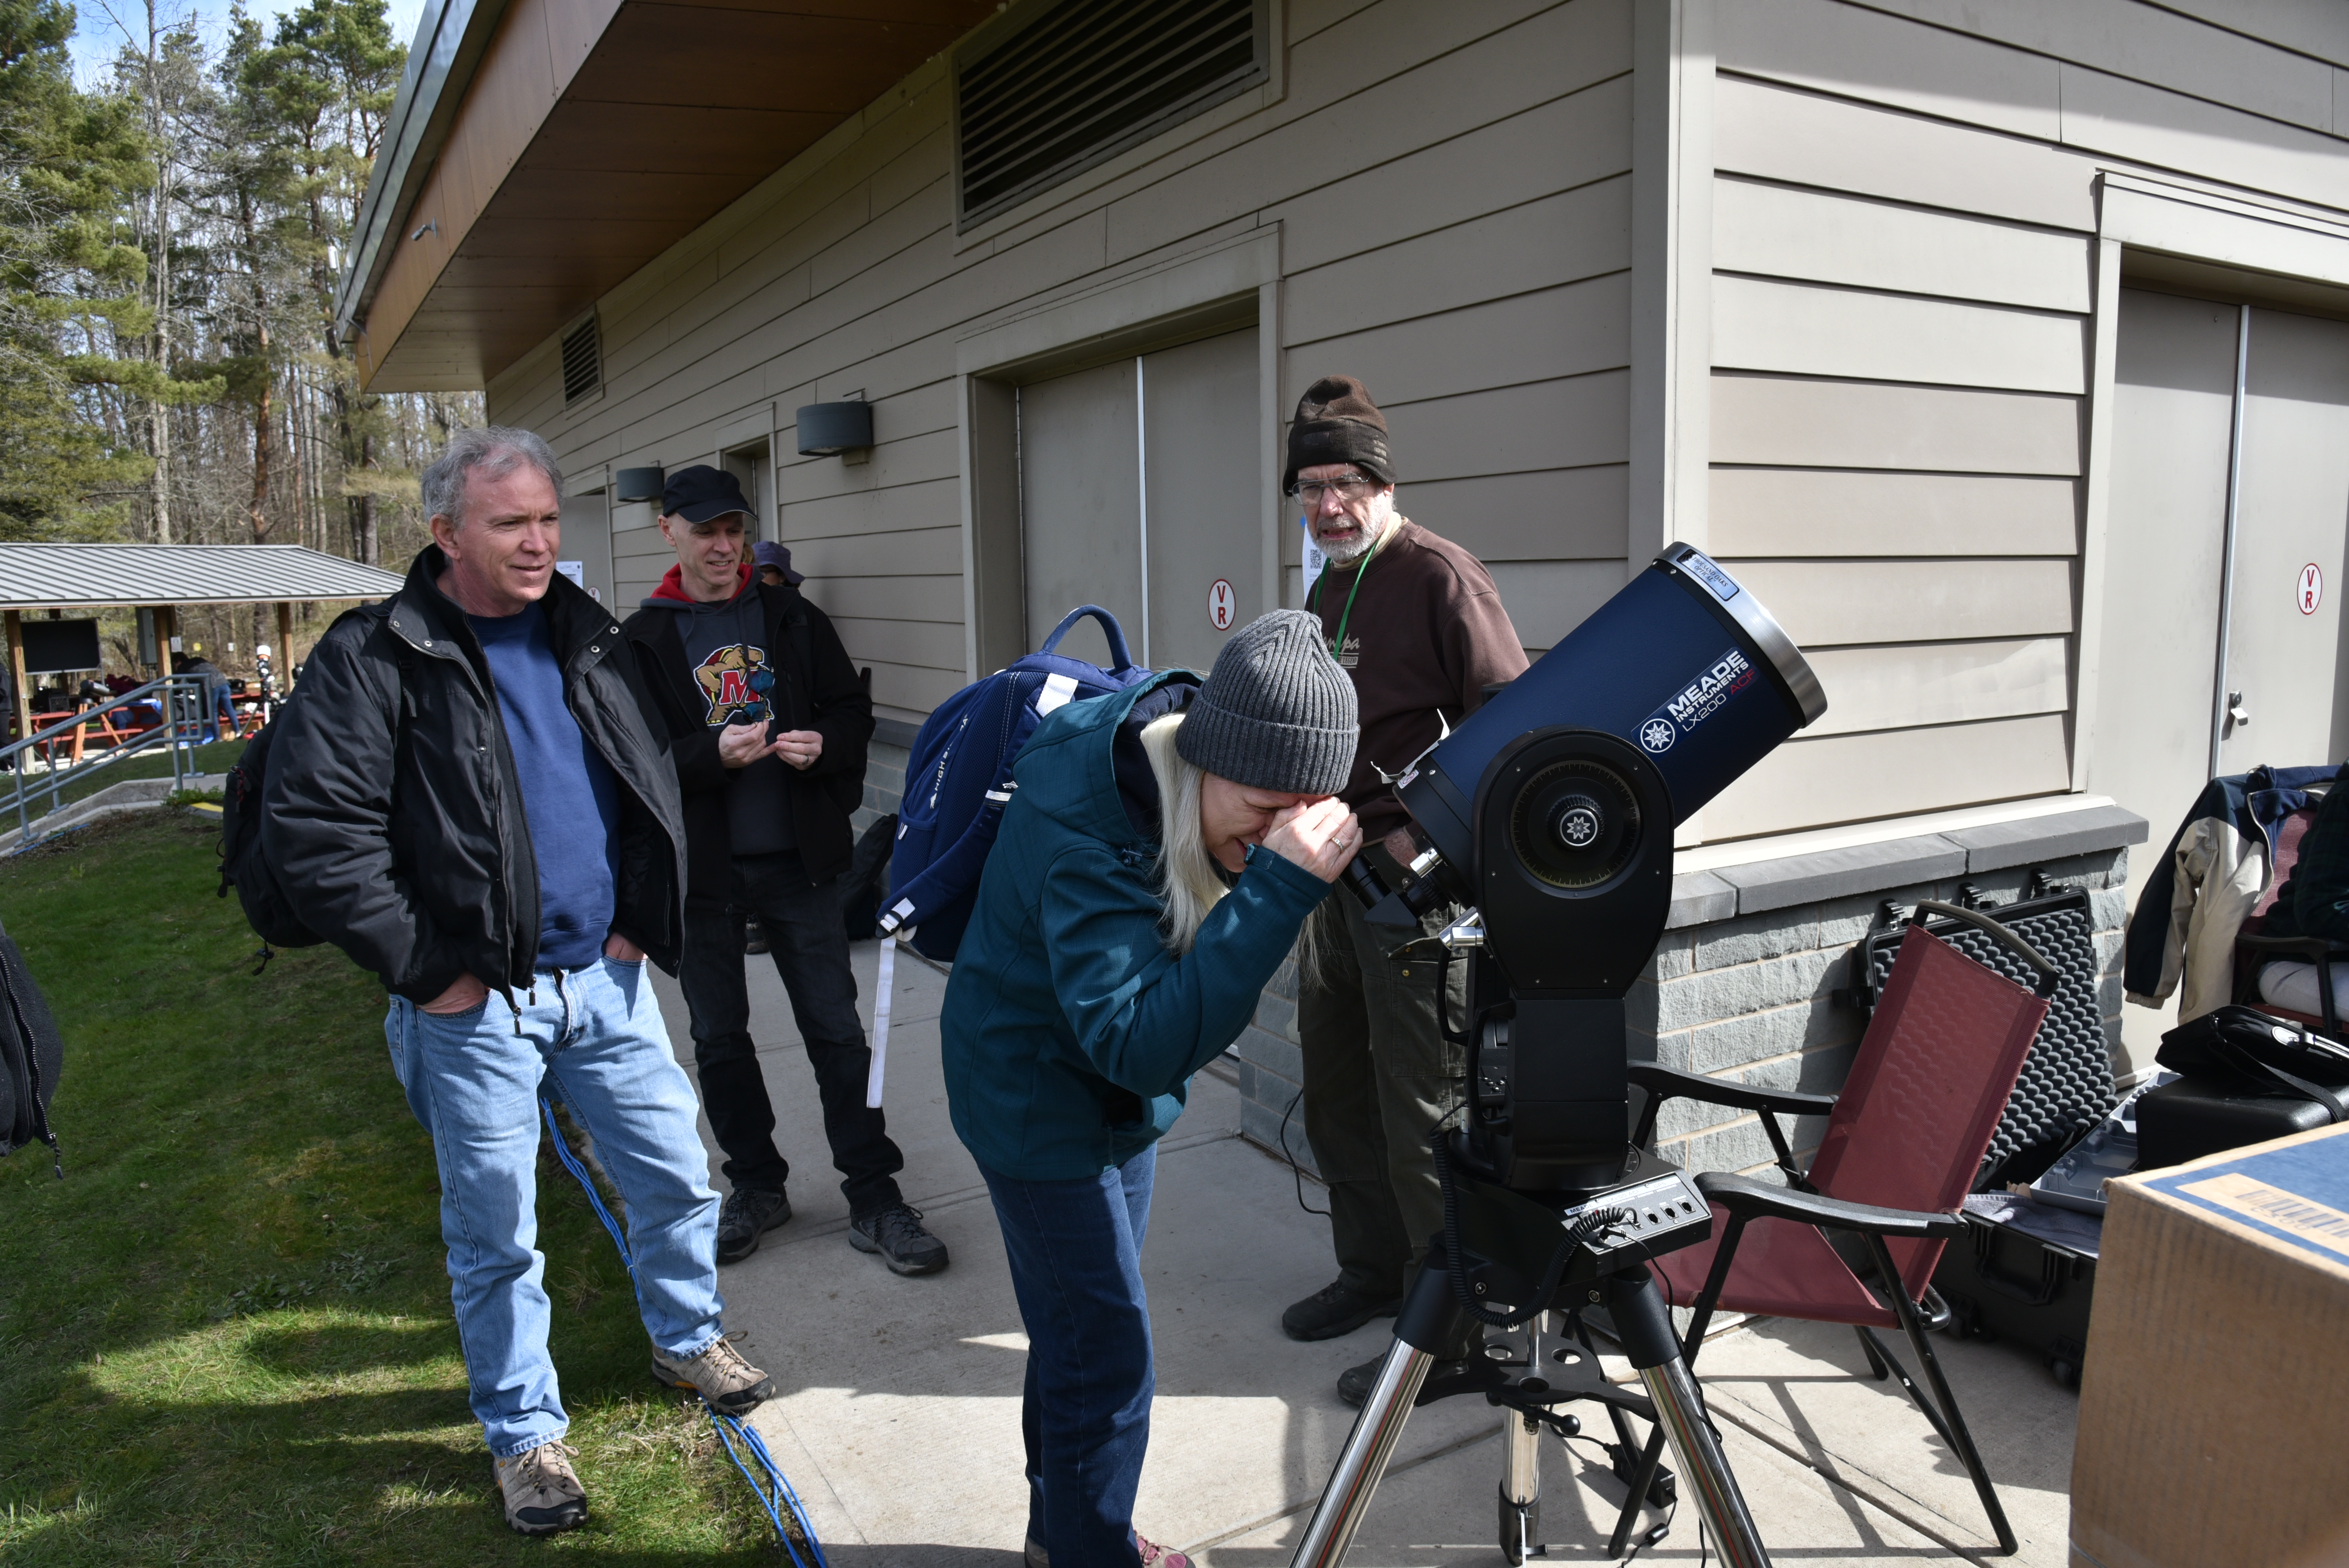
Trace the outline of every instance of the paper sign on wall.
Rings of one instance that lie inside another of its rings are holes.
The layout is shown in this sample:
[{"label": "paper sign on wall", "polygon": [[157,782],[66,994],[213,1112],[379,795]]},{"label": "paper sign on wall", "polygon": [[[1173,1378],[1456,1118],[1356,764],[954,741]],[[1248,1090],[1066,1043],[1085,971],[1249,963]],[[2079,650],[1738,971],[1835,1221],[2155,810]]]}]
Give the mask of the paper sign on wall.
[{"label": "paper sign on wall", "polygon": [[1305,535],[1301,553],[1304,594],[1309,596],[1316,582],[1327,564],[1328,558],[1314,541],[1309,520],[1300,516],[1300,527]]}]

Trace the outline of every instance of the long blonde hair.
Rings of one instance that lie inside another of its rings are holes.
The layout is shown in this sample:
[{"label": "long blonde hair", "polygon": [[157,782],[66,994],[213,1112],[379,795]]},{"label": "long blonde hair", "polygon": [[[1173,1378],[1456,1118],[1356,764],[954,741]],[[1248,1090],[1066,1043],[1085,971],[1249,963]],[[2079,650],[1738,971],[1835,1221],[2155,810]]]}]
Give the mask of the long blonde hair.
[{"label": "long blonde hair", "polygon": [[[1170,952],[1180,957],[1193,949],[1201,923],[1230,890],[1224,872],[1207,851],[1200,805],[1206,771],[1180,756],[1174,741],[1185,716],[1179,711],[1158,717],[1144,727],[1140,736],[1159,789],[1161,803],[1161,853],[1158,864],[1158,890],[1164,906],[1161,923],[1162,940]],[[1300,973],[1317,972],[1322,941],[1318,913],[1305,921],[1298,939],[1294,955]]]}]

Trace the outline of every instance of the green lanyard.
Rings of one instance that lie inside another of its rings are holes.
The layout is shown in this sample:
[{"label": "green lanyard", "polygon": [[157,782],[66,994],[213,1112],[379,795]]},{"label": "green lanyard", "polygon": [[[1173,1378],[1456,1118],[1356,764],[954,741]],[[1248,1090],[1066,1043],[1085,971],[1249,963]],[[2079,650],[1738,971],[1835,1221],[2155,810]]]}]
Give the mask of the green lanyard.
[{"label": "green lanyard", "polygon": [[[1345,634],[1355,596],[1370,565],[1383,544],[1385,538],[1392,535],[1394,527],[1391,524],[1365,557],[1357,570],[1343,609],[1338,629],[1330,646],[1332,656],[1341,658]],[[1312,596],[1318,604],[1318,593],[1322,582],[1326,579],[1326,567],[1324,573],[1317,577]]]}]

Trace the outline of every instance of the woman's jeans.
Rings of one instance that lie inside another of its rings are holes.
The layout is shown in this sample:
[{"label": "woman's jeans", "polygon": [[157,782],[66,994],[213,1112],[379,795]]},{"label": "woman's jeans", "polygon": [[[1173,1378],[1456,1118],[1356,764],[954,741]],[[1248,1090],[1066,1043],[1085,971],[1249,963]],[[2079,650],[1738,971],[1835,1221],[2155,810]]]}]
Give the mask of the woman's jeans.
[{"label": "woman's jeans", "polygon": [[709,1186],[691,1083],[674,1058],[645,965],[606,958],[581,970],[540,973],[512,1006],[493,991],[480,1008],[438,1016],[395,995],[384,1026],[394,1067],[414,1115],[431,1134],[441,1187],[441,1223],[471,1402],[494,1455],[507,1459],[561,1438],[568,1427],[548,1348],[550,1313],[534,1208],[542,1092],[569,1105],[625,1201],[641,1316],[655,1346],[677,1359],[698,1355],[721,1336],[714,1256],[719,1201]]},{"label": "woman's jeans", "polygon": [[1016,1295],[1030,1341],[1023,1408],[1026,1470],[1030,1490],[1030,1534],[1045,1545],[1054,1563],[1095,1568],[1133,1568],[1140,1561],[1132,1532],[1132,1512],[1146,1448],[1154,1377],[1150,1325],[1140,1264],[1154,1175],[1155,1146],[1091,1179],[1043,1181],[1020,1181],[981,1167],[1003,1233]]}]

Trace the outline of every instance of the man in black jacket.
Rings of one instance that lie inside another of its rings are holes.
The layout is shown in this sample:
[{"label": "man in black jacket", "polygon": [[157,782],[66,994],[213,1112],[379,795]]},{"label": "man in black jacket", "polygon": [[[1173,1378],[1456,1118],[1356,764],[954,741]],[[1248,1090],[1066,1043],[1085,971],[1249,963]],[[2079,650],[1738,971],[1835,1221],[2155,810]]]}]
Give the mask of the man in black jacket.
[{"label": "man in black jacket", "polygon": [[773,1385],[722,1337],[714,1253],[717,1213],[688,1079],[676,1061],[643,964],[675,969],[681,947],[685,835],[674,772],[635,662],[604,608],[555,573],[562,481],[551,451],[528,430],[460,430],[421,480],[435,543],[418,555],[398,594],[342,617],[317,645],[274,739],[264,802],[266,854],[295,914],[380,978],[392,994],[385,1035],[411,1110],[433,1135],[452,1294],[473,1408],[494,1456],[509,1524],[526,1534],[547,1534],[585,1522],[585,1497],[566,1457],[533,1212],[541,1095],[559,1096],[585,1126],[627,1203],[637,1290],[656,1376],[739,1414],[771,1396]]},{"label": "man in black jacket", "polygon": [[828,618],[789,583],[757,583],[746,534],[749,505],[731,474],[700,464],[668,476],[660,527],[679,560],[625,627],[664,716],[684,797],[689,866],[681,982],[690,1015],[703,1099],[731,1188],[719,1219],[718,1261],[726,1264],[755,1252],[763,1233],[789,1220],[788,1164],[774,1144],[774,1115],[750,1033],[743,956],[745,912],[760,919],[817,1078],[828,1142],[852,1212],[848,1241],[904,1275],[934,1273],[947,1265],[947,1251],[904,1201],[894,1177],[905,1163],[878,1108],[865,1105],[871,1056],[858,1013],[837,880],[853,855],[850,813],[858,806],[873,722],[870,698]]}]

